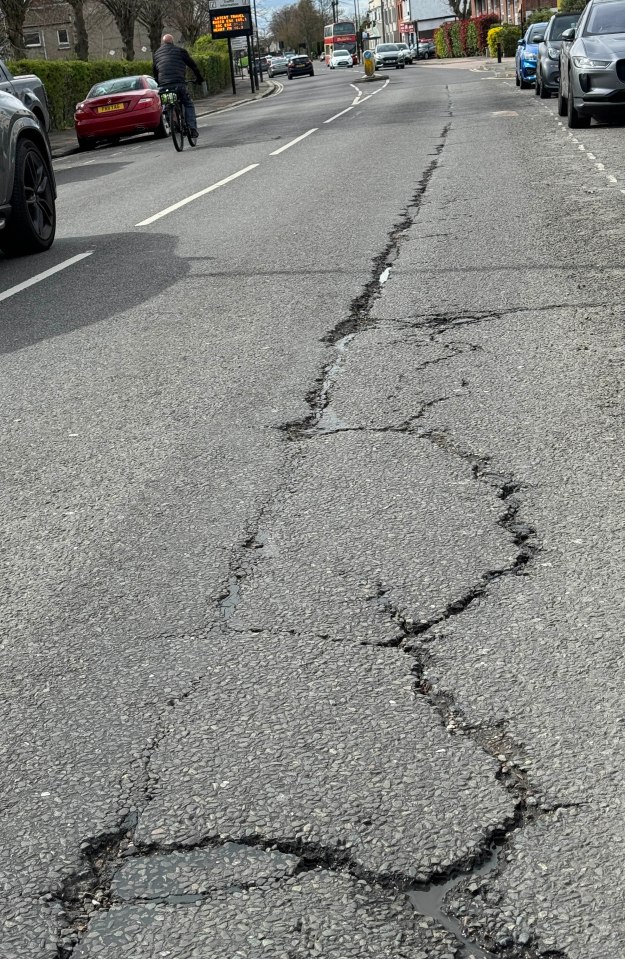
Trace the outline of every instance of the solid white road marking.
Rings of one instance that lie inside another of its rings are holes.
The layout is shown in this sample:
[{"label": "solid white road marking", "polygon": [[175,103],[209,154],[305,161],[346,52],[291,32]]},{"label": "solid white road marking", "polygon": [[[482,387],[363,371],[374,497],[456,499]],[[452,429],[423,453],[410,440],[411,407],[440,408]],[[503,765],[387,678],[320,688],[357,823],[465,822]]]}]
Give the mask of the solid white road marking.
[{"label": "solid white road marking", "polygon": [[340,117],[353,109],[353,106],[350,106],[328,119],[322,122],[327,124]]},{"label": "solid white road marking", "polygon": [[251,164],[245,168],[190,196],[174,204],[160,212],[136,224],[136,227],[146,226],[167,215],[172,212],[236,179],[255,168],[260,164]]},{"label": "solid white road marking", "polygon": [[92,255],[94,251],[91,250],[74,256],[47,270],[0,293],[0,301],[5,300],[63,270],[84,259]]},{"label": "solid white road marking", "polygon": [[317,131],[318,128],[313,128],[308,131],[300,136],[296,138],[280,148],[274,151],[269,155],[274,156],[278,155]]}]

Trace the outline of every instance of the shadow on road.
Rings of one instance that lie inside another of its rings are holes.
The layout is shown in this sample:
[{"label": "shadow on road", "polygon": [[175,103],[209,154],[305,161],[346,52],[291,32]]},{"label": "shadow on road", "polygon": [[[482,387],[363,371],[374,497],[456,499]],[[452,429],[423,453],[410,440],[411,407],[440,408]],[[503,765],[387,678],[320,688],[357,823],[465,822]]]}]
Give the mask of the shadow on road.
[{"label": "shadow on road", "polygon": [[143,303],[175,284],[189,272],[189,262],[176,253],[177,237],[153,233],[144,237],[123,233],[60,240],[45,254],[17,259],[6,259],[0,256],[0,292],[19,284],[79,254],[92,250],[92,255],[16,294],[0,304],[0,355],[25,348],[43,340],[62,335],[117,316],[130,308]]},{"label": "shadow on road", "polygon": [[62,185],[74,182],[86,181],[119,172],[129,165],[130,161],[109,162],[100,162],[86,163],[81,165],[66,169],[55,171],[55,177],[58,185]]}]

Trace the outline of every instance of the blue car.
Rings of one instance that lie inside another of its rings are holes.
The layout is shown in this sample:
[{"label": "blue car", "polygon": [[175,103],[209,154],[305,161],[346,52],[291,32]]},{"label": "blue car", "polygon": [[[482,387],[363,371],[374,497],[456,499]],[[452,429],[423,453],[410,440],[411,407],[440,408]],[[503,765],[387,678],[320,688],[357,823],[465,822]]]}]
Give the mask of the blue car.
[{"label": "blue car", "polygon": [[527,30],[523,38],[518,42],[515,60],[515,67],[516,85],[523,89],[532,86],[536,80],[536,70],[539,44],[543,41],[548,24],[547,22],[532,24]]}]

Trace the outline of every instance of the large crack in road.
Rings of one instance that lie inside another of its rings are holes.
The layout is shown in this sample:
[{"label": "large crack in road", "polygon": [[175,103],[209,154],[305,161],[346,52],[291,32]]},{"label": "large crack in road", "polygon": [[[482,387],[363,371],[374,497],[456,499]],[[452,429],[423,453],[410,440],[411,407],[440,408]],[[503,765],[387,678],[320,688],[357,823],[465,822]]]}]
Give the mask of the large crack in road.
[{"label": "large crack in road", "polygon": [[[245,850],[255,850],[283,863],[276,884],[286,877],[324,871],[366,882],[372,889],[405,890],[415,912],[442,926],[453,938],[457,957],[527,959],[537,955],[531,933],[525,929],[513,940],[478,942],[468,938],[460,920],[455,918],[448,904],[459,887],[471,890],[477,877],[491,876],[505,869],[507,855],[513,854],[515,834],[558,807],[539,808],[523,762],[523,749],[500,727],[471,727],[455,704],[452,692],[434,685],[428,678],[430,632],[488,595],[490,583],[505,576],[522,576],[540,549],[537,531],[523,516],[522,486],[514,477],[491,471],[488,457],[461,449],[442,431],[418,429],[427,412],[447,398],[442,396],[429,399],[407,419],[376,430],[405,434],[406,442],[428,443],[446,455],[466,463],[475,482],[486,487],[503,505],[497,523],[517,549],[513,562],[486,571],[476,583],[429,618],[415,619],[386,598],[386,586],[380,581],[376,596],[396,635],[387,645],[411,657],[415,696],[425,698],[451,740],[470,739],[495,763],[497,782],[514,798],[513,814],[485,832],[474,852],[430,872],[426,881],[416,881],[407,874],[369,870],[358,865],[349,850],[246,831],[229,841],[210,833],[195,843],[146,842],[137,835],[138,823],[155,796],[160,781],[151,768],[152,759],[167,733],[167,719],[202,687],[203,676],[197,678],[184,693],[166,703],[162,719],[147,748],[143,768],[134,785],[135,808],[123,817],[117,829],[84,842],[81,867],[68,878],[56,900],[58,924],[58,959],[91,954],[80,949],[94,917],[132,903],[151,902],[179,906],[199,903],[210,896],[210,888],[173,891],[168,873],[154,892],[120,891],[120,883],[131,868],[157,860],[173,862],[171,856],[188,863],[201,853],[214,857],[197,866],[202,877],[224,855],[245,856]],[[332,407],[332,392],[357,337],[376,323],[370,310],[388,279],[440,161],[451,124],[444,125],[435,154],[403,214],[374,263],[372,278],[351,305],[350,315],[326,335],[325,341],[335,352],[307,398],[311,410],[304,420],[285,426],[286,440],[299,444],[346,432],[377,432],[343,423]],[[261,514],[233,559],[225,588],[217,599],[222,632],[236,632],[232,619],[245,599],[243,587],[270,545]],[[416,318],[414,326],[430,330],[432,336],[484,321],[499,314],[450,318],[436,317]],[[472,343],[445,344],[447,355],[424,361],[424,365],[443,363],[463,352],[479,348]],[[239,875],[228,878],[229,888],[248,891],[257,887],[254,877],[243,881]]]}]

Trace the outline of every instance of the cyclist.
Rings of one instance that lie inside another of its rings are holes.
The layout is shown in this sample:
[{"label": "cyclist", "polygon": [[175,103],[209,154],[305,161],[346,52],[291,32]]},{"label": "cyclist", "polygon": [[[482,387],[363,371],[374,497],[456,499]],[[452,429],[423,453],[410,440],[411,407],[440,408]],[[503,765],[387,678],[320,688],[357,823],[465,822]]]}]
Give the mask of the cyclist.
[{"label": "cyclist", "polygon": [[203,79],[198,66],[185,49],[175,45],[173,35],[165,34],[162,39],[162,45],[154,52],[152,67],[154,77],[160,87],[175,90],[184,108],[186,121],[191,136],[198,137],[196,113],[193,103],[188,91],[186,79],[187,67],[194,73],[196,82],[202,85]]}]

